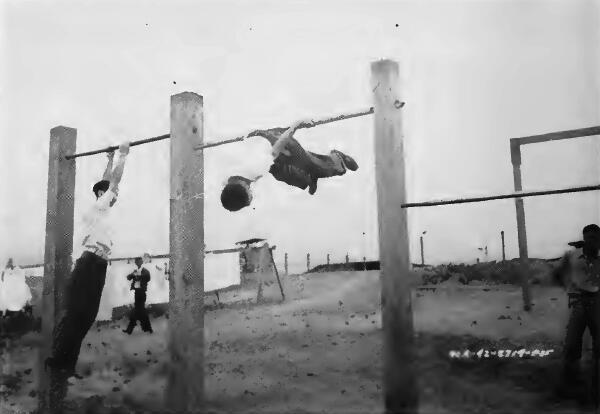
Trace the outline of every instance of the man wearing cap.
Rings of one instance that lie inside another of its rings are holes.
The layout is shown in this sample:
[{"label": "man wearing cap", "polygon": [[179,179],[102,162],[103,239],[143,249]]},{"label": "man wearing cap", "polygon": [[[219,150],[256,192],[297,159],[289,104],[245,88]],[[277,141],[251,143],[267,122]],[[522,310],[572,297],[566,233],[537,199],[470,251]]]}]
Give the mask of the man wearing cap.
[{"label": "man wearing cap", "polygon": [[574,391],[576,387],[581,385],[580,364],[582,353],[582,342],[585,329],[589,327],[592,338],[594,358],[595,362],[600,355],[600,260],[599,256],[600,244],[600,227],[594,224],[583,227],[583,242],[568,243],[577,249],[567,252],[553,275],[556,281],[567,289],[570,313],[563,353],[564,362],[563,373],[564,390],[569,394],[570,388]]},{"label": "man wearing cap", "polygon": [[127,276],[127,280],[131,282],[130,290],[134,290],[134,308],[131,310],[129,323],[127,328],[122,331],[130,335],[139,320],[143,331],[146,332],[153,333],[153,332],[145,305],[147,286],[151,279],[149,271],[144,267],[142,267],[143,261],[142,257],[137,257],[135,260],[136,267],[132,273]]},{"label": "man wearing cap", "polygon": [[126,158],[129,151],[130,143],[126,142],[119,146],[119,158],[113,171],[113,152],[108,154],[109,160],[102,180],[96,183],[92,189],[96,199],[93,205],[84,215],[80,224],[84,230],[84,236],[79,248],[82,252],[80,256],[76,261],[66,287],[66,304],[65,311],[56,325],[53,332],[52,354],[45,362],[45,368],[50,367],[54,372],[63,374],[67,377],[74,376],[80,378],[75,372],[77,362],[82,342],[97,316],[105,281],[108,262],[113,248],[110,221],[110,212],[117,199],[119,185],[123,174]]}]

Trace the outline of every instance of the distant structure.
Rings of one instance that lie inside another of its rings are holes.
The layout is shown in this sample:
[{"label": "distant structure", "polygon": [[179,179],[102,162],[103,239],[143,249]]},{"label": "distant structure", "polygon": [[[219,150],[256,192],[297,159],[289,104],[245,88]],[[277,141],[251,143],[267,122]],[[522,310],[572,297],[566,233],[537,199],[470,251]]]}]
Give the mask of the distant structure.
[{"label": "distant structure", "polygon": [[268,299],[275,299],[280,296],[284,298],[283,288],[280,281],[278,272],[273,259],[272,252],[277,246],[270,247],[266,239],[253,238],[235,243],[244,249],[240,252],[240,264],[241,268],[240,277],[240,281],[242,288],[246,287],[257,288],[257,304]]}]

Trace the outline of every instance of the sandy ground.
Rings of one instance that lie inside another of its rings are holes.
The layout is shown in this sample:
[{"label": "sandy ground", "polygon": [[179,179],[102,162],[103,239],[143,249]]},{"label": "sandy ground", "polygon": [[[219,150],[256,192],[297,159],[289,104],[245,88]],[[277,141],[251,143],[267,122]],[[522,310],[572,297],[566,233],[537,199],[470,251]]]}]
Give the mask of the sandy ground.
[{"label": "sandy ground", "polygon": [[[226,305],[223,309],[207,312],[205,318],[207,403],[212,412],[260,413],[365,413],[382,412],[382,343],[379,271],[308,274],[288,277],[285,283],[287,298],[284,303]],[[419,365],[420,413],[580,412],[575,402],[560,402],[553,398],[553,385],[560,366],[561,345],[567,313],[565,294],[557,288],[534,288],[534,309],[530,315],[522,311],[520,291],[516,288],[459,287],[450,285],[413,291],[413,306]],[[162,317],[152,321],[155,333],[149,336],[137,328],[132,336],[123,335],[124,320],[93,329],[84,340],[78,371],[86,378],[72,381],[68,397],[72,412],[160,412],[166,381],[166,332],[168,320]],[[35,383],[35,349],[40,337],[30,333],[3,346],[10,349],[4,364],[2,413],[32,411],[36,406]],[[554,350],[549,356],[533,358],[450,359],[450,350],[508,349],[515,350],[520,348]],[[112,411],[103,407],[123,407]]]}]

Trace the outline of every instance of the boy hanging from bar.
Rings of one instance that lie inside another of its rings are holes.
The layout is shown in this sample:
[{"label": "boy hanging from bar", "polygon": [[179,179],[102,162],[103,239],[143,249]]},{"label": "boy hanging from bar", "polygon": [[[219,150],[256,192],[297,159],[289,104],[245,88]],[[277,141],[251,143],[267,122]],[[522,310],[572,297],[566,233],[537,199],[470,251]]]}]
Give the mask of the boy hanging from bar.
[{"label": "boy hanging from bar", "polygon": [[81,223],[84,230],[84,236],[80,247],[82,254],[76,261],[65,290],[66,298],[65,309],[53,332],[52,354],[45,362],[45,370],[50,366],[51,372],[63,378],[74,377],[81,378],[75,371],[82,342],[84,338],[96,319],[105,282],[107,267],[113,246],[110,226],[111,210],[117,199],[119,185],[121,180],[130,143],[126,142],[119,146],[119,158],[113,171],[113,151],[108,154],[108,163],[102,180],[93,185],[92,190],[96,199],[89,211],[84,214]]},{"label": "boy hanging from bar", "polygon": [[[318,154],[305,150],[293,136],[298,128],[307,128],[315,126],[315,120],[300,120],[288,128],[274,128],[266,130],[256,130],[248,134],[248,137],[259,136],[267,139],[272,146],[273,163],[270,167],[269,171],[274,178],[287,184],[305,190],[308,186],[309,194],[314,195],[317,189],[317,179],[344,175],[347,169],[355,172],[359,167],[354,159],[338,150],[333,150],[327,155]],[[252,179],[239,176],[230,177],[223,190],[221,196],[222,205],[229,211],[237,211],[249,205],[252,199],[250,185],[263,176],[260,175]]]}]

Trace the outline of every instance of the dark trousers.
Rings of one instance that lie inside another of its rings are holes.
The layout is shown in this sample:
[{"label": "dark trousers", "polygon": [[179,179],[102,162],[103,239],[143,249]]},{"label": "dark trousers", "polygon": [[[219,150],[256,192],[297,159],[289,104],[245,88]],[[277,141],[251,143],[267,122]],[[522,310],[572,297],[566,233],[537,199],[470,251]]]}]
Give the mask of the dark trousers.
[{"label": "dark trousers", "polygon": [[53,330],[52,361],[53,366],[66,369],[70,371],[75,369],[83,339],[95,321],[98,312],[106,275],[107,261],[91,252],[84,252],[77,261],[67,284],[66,297],[66,308],[62,317]]},{"label": "dark trousers", "polygon": [[135,289],[135,299],[134,308],[131,310],[130,315],[129,324],[127,328],[127,332],[132,332],[136,325],[138,320],[140,322],[143,332],[151,331],[152,329],[146,308],[145,307],[146,296],[146,292],[141,289]]},{"label": "dark trousers", "polygon": [[300,145],[298,141],[292,138],[289,142],[286,148],[290,153],[290,157],[282,154],[274,161],[269,171],[275,179],[282,181],[290,185],[303,189],[311,185],[312,181],[321,178],[326,178],[345,174],[345,170],[335,163],[332,157],[328,155],[317,154],[306,150]]},{"label": "dark trousers", "polygon": [[596,294],[584,294],[580,295],[569,295],[569,301],[570,315],[568,324],[564,350],[564,357],[566,362],[574,363],[580,360],[582,355],[582,339],[586,328],[589,328],[593,343],[593,352],[595,358],[600,356],[600,295]]}]

